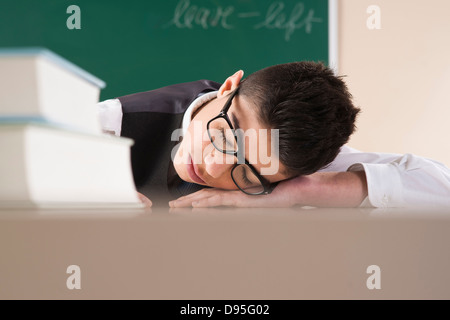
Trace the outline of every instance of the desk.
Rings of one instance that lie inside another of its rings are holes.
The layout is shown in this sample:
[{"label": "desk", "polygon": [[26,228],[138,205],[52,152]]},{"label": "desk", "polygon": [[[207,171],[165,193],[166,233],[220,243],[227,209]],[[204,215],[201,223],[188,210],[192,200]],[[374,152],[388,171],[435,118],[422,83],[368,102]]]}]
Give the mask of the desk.
[{"label": "desk", "polygon": [[[184,209],[154,208],[150,210],[0,210],[0,299],[450,299],[450,211],[358,209],[309,209],[301,208],[279,209]],[[69,290],[66,285],[69,265],[79,265],[81,289]],[[366,282],[371,275],[366,272],[370,265],[379,265],[381,289],[368,289]]]}]

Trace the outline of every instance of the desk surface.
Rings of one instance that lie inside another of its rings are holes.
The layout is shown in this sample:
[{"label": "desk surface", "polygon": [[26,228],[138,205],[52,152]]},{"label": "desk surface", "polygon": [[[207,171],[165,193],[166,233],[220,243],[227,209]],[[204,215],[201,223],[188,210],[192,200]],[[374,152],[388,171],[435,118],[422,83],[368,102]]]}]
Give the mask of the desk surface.
[{"label": "desk surface", "polygon": [[[302,208],[280,209],[184,209],[154,208],[150,210],[64,210],[0,210],[0,299],[450,299],[450,211],[375,209],[308,209]],[[80,267],[79,279],[82,289],[68,289],[66,282],[70,275],[66,270],[72,264]],[[368,289],[367,280],[372,274],[367,272],[367,267],[378,265],[380,289]]]}]

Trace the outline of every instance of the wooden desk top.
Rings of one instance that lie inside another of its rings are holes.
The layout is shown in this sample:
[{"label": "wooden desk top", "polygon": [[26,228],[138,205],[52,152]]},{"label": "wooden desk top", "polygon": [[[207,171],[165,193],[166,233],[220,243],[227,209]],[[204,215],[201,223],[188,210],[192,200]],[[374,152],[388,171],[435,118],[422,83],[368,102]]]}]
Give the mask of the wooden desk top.
[{"label": "wooden desk top", "polygon": [[[0,299],[306,299],[450,299],[450,210],[356,209],[319,209],[315,208],[265,209],[184,209],[154,208],[150,210],[16,210],[0,210]],[[67,280],[72,274],[66,268],[78,265],[80,289],[68,289]],[[374,265],[379,267],[378,279],[381,289],[369,289],[367,280],[373,274],[367,269]]]}]

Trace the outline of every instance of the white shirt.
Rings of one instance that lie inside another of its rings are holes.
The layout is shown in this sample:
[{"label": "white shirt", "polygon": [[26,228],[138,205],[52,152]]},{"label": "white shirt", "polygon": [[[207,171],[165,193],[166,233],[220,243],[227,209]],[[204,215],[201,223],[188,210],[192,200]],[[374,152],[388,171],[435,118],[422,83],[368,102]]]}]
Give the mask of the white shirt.
[{"label": "white shirt", "polygon": [[[450,169],[443,164],[430,159],[410,154],[369,153],[359,151],[348,146],[343,146],[334,161],[327,168],[318,171],[324,172],[365,171],[368,189],[368,197],[359,205],[365,207],[428,207],[450,207]],[[122,108],[119,99],[111,99],[98,103],[98,114],[101,125],[104,131],[114,132],[115,135],[120,136],[122,119]],[[184,115],[182,123],[183,135],[190,124],[192,113],[203,104],[217,96],[217,92],[211,92],[200,96],[190,104]]]},{"label": "white shirt", "polygon": [[348,146],[343,146],[340,152],[333,162],[326,169],[320,170],[325,172],[336,171],[365,171],[368,189],[368,196],[360,206],[389,207],[445,207],[450,208],[450,169],[443,164],[430,159],[410,154],[368,153],[359,151]]}]

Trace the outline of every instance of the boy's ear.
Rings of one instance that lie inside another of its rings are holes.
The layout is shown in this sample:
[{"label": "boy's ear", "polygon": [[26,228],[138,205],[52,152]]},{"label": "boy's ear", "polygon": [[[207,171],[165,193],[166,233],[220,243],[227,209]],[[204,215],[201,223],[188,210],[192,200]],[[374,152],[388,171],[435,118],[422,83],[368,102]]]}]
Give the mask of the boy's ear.
[{"label": "boy's ear", "polygon": [[219,89],[218,92],[217,98],[220,98],[228,94],[234,90],[238,87],[243,77],[244,73],[241,69],[234,74],[226,79]]}]

